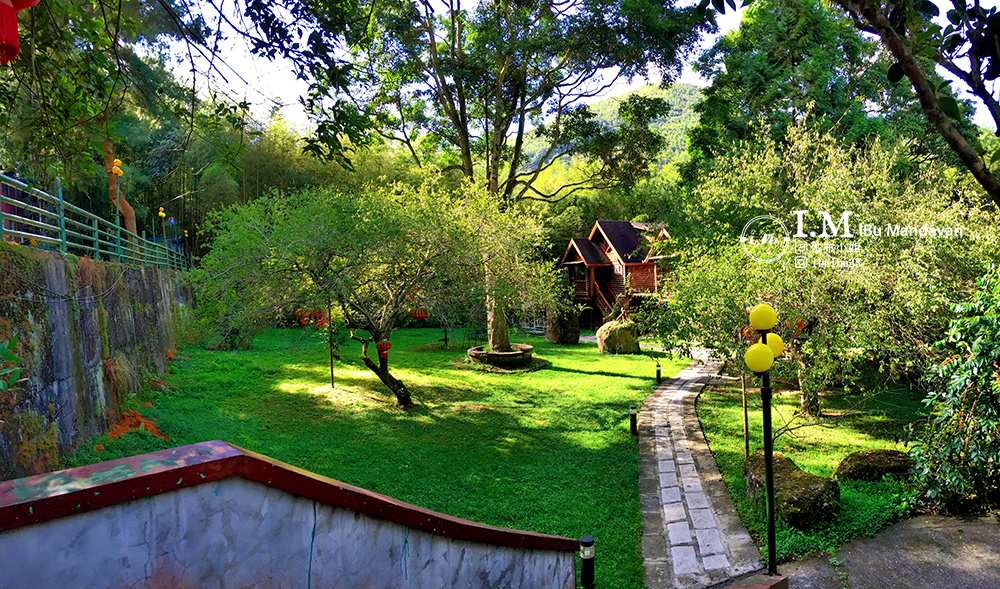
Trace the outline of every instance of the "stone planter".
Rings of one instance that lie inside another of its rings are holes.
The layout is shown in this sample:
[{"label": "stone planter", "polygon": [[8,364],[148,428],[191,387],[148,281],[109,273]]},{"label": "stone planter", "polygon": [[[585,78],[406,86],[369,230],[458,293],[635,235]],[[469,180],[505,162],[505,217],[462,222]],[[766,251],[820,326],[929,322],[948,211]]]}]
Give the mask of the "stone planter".
[{"label": "stone planter", "polygon": [[499,367],[519,367],[528,365],[532,359],[533,346],[525,344],[511,344],[512,351],[508,352],[499,352],[485,351],[485,346],[479,346],[468,349],[467,353],[471,361],[476,363],[487,364]]}]

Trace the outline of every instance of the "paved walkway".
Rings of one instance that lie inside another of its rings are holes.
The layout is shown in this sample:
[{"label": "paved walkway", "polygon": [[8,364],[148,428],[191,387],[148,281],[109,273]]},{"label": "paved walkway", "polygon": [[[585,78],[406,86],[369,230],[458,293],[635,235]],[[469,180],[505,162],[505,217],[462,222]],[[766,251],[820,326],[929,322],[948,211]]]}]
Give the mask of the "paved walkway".
[{"label": "paved walkway", "polygon": [[647,589],[689,588],[707,587],[761,568],[759,552],[741,523],[703,435],[695,410],[695,401],[702,388],[718,373],[719,363],[704,358],[698,359],[671,379],[666,379],[646,401],[641,410],[639,419],[640,455],[640,495],[643,520],[642,548]]},{"label": "paved walkway", "polygon": [[917,515],[878,532],[874,537],[857,539],[838,548],[835,555],[826,554],[801,561],[778,564],[778,572],[789,577],[790,586],[795,589],[905,589],[922,587],[956,589],[1000,589],[1000,527],[997,516],[969,518],[960,518],[931,515]]}]

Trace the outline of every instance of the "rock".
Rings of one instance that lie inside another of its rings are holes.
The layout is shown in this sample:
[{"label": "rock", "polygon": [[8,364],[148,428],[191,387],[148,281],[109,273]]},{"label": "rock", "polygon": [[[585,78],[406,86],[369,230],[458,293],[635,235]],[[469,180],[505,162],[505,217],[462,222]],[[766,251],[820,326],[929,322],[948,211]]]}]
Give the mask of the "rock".
[{"label": "rock", "polygon": [[549,309],[546,315],[546,329],[545,338],[547,342],[558,344],[569,344],[574,345],[579,343],[580,333],[580,328],[579,315],[573,311],[553,310]]},{"label": "rock", "polygon": [[596,335],[600,352],[604,354],[636,354],[640,353],[637,327],[630,321],[622,321],[614,320],[603,324],[598,330]]},{"label": "rock", "polygon": [[[774,462],[775,493],[776,509],[778,516],[791,525],[803,528],[818,522],[830,520],[839,510],[839,484],[834,480],[803,472],[790,458],[776,451],[773,456]],[[748,495],[764,500],[765,477],[763,452],[752,454],[745,467]]]},{"label": "rock", "polygon": [[838,466],[833,477],[839,480],[853,480],[876,481],[881,480],[885,475],[900,478],[906,477],[914,464],[914,460],[906,453],[898,450],[869,450],[851,453],[844,458]]}]

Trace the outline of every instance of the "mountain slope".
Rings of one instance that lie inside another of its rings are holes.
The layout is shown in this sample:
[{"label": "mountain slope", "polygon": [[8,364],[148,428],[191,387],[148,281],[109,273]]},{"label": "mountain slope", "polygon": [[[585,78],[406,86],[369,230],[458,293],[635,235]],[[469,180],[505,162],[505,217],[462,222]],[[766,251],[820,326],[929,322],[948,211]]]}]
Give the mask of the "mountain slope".
[{"label": "mountain slope", "polygon": [[[693,107],[702,99],[700,89],[696,86],[685,84],[676,84],[665,90],[661,89],[658,84],[651,84],[618,96],[604,99],[589,105],[597,120],[607,127],[617,127],[620,123],[617,112],[620,103],[629,96],[636,95],[653,98],[658,97],[667,101],[671,108],[670,115],[662,119],[656,119],[651,126],[666,137],[666,144],[660,164],[666,164],[686,151],[687,131],[698,123],[698,114],[693,111]],[[524,150],[530,161],[538,161],[547,145],[543,140],[528,132],[525,142]]]}]

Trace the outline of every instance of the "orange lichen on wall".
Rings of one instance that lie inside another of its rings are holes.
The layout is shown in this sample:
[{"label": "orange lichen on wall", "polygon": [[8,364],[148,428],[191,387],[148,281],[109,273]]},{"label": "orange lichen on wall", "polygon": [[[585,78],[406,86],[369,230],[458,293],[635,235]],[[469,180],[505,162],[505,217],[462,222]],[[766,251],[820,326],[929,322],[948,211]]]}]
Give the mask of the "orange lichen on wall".
[{"label": "orange lichen on wall", "polygon": [[115,439],[128,432],[137,430],[144,429],[153,435],[162,439],[169,441],[169,435],[161,433],[153,422],[146,418],[142,417],[138,411],[134,410],[128,410],[123,415],[120,421],[112,426],[109,431],[109,435],[110,439]]}]

